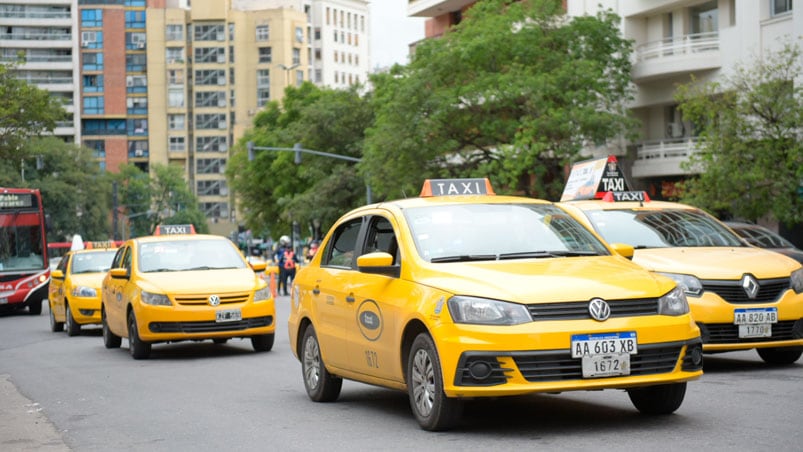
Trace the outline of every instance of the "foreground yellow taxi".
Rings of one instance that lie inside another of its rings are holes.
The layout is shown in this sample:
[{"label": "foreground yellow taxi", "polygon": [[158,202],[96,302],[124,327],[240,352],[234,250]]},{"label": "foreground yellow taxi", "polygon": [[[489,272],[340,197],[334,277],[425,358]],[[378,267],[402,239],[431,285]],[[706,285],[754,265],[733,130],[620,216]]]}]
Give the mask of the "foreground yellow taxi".
[{"label": "foreground yellow taxi", "polygon": [[[299,270],[293,283],[288,329],[292,351],[301,362],[303,379],[308,396],[315,401],[334,401],[339,395],[343,378],[407,391],[414,416],[424,430],[443,430],[458,421],[464,399],[577,390],[626,389],[637,410],[660,415],[673,412],[682,404],[687,382],[702,375],[701,334],[691,318],[683,291],[670,279],[650,273],[626,259],[552,203],[519,197],[495,196],[486,179],[428,181],[421,197],[369,205],[347,213],[332,226],[311,262]],[[632,248],[621,246],[622,254],[632,253]]]},{"label": "foreground yellow taxi", "polygon": [[127,241],[120,248],[114,258],[111,269],[104,279],[102,287],[102,320],[104,344],[108,348],[120,347],[123,336],[128,339],[130,352],[135,359],[148,358],[153,343],[211,339],[217,343],[223,343],[232,338],[250,338],[255,351],[268,351],[273,347],[275,328],[275,305],[267,284],[255,273],[264,271],[265,264],[248,264],[235,245],[229,240],[221,236],[180,234],[143,237]]},{"label": "foreground yellow taxi", "polygon": [[70,251],[61,259],[57,267],[51,273],[51,282],[49,288],[50,321],[51,331],[61,331],[66,328],[68,336],[74,336],[79,334],[83,325],[101,324],[100,307],[101,303],[100,298],[101,287],[104,276],[109,269],[116,250],[112,248],[93,248]]},{"label": "foreground yellow taxi", "polygon": [[[781,365],[795,363],[803,353],[803,267],[793,259],[767,250],[747,245],[731,230],[715,218],[699,209],[678,203],[653,201],[643,192],[601,192],[599,199],[581,200],[564,191],[564,197],[575,198],[561,204],[582,222],[595,230],[609,243],[627,243],[635,248],[633,261],[654,272],[658,272],[677,281],[685,289],[693,317],[701,329],[704,351],[709,353],[754,349],[766,363]],[[613,168],[608,185],[628,189],[626,182]],[[615,178],[622,178],[617,184],[610,181]]]}]

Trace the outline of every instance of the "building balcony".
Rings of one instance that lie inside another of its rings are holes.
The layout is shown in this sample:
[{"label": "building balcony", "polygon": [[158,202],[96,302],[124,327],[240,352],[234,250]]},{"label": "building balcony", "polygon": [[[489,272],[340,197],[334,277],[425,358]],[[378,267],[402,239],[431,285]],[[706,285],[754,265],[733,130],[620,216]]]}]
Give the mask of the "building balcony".
[{"label": "building balcony", "polygon": [[408,0],[407,12],[408,16],[419,17],[435,17],[452,12],[461,10],[464,7],[476,3],[477,0]]},{"label": "building balcony", "polygon": [[644,141],[637,146],[636,158],[632,168],[632,177],[637,178],[642,178],[676,176],[688,175],[692,173],[681,168],[681,164],[688,161],[690,157],[696,150],[697,139],[693,137],[685,137],[684,138],[653,140]]},{"label": "building balcony", "polygon": [[721,68],[720,49],[720,37],[718,32],[711,32],[685,35],[680,37],[673,37],[637,45],[633,55],[634,59],[632,73],[633,78],[636,83],[664,77],[669,77],[680,74]]}]

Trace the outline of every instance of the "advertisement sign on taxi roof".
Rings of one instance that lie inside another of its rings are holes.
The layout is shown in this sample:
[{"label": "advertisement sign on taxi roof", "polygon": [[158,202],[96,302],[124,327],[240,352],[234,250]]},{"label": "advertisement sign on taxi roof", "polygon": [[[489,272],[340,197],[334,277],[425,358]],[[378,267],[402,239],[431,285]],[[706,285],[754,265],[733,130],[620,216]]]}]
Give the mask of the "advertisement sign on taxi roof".
[{"label": "advertisement sign on taxi roof", "polygon": [[602,199],[607,192],[623,192],[630,189],[614,155],[598,159],[584,161],[574,164],[561,197],[561,202],[565,201],[587,199]]}]

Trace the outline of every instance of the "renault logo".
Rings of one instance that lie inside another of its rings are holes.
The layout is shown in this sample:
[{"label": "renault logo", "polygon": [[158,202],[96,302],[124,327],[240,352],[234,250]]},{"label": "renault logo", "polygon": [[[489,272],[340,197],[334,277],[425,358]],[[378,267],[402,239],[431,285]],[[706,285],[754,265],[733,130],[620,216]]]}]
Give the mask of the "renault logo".
[{"label": "renault logo", "polygon": [[606,301],[600,298],[593,298],[589,303],[588,309],[590,316],[594,319],[598,321],[603,321],[607,320],[610,316],[611,312],[610,307]]},{"label": "renault logo", "polygon": [[741,285],[745,291],[746,295],[751,299],[755,299],[760,289],[758,281],[751,275],[745,274],[741,281]]},{"label": "renault logo", "polygon": [[211,295],[208,299],[209,305],[214,306],[218,306],[220,303],[220,297],[217,295]]}]

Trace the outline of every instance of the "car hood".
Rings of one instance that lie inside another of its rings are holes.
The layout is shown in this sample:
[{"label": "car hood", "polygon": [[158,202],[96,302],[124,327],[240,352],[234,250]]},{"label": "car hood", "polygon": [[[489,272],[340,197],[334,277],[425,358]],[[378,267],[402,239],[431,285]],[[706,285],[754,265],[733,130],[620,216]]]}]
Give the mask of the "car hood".
[{"label": "car hood", "polygon": [[784,255],[796,260],[803,265],[803,250],[795,248],[773,248],[768,250],[770,250]]},{"label": "car hood", "polygon": [[70,275],[70,279],[72,287],[78,286],[91,287],[89,288],[101,289],[103,280],[106,273],[82,273],[80,274],[74,274]]},{"label": "car hood", "polygon": [[252,290],[256,287],[259,280],[252,269],[227,269],[223,270],[208,270],[173,272],[149,273],[139,282],[142,289],[158,293],[175,294],[183,294],[240,292]]},{"label": "car hood", "polygon": [[524,303],[574,301],[585,301],[595,297],[607,299],[625,299],[658,297],[670,291],[676,284],[667,278],[656,276],[620,257],[612,256],[593,257],[568,257],[560,258],[432,264],[427,266],[427,275],[412,276],[417,282],[456,294],[509,300]]},{"label": "car hood", "polygon": [[671,248],[655,248],[635,250],[633,261],[652,271],[686,274],[694,275],[703,280],[738,280],[747,272],[758,278],[772,278],[789,277],[792,271],[800,267],[800,264],[789,258],[767,250],[753,247],[675,247]]}]

